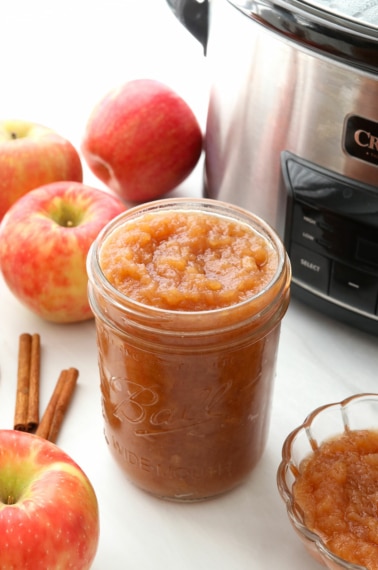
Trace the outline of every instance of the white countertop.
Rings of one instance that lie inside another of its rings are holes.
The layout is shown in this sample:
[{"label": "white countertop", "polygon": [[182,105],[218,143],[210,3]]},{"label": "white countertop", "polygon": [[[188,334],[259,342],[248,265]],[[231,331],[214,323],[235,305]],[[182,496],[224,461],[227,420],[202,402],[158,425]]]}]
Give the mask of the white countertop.
[{"label": "white countertop", "polygon": [[[269,441],[264,456],[246,484],[227,495],[207,502],[192,504],[175,504],[152,498],[126,481],[107,449],[103,435],[94,323],[67,325],[50,324],[33,315],[14,298],[0,278],[0,428],[11,428],[13,423],[17,369],[18,335],[23,332],[40,332],[42,345],[42,379],[41,408],[45,407],[60,369],[75,365],[80,371],[79,384],[57,443],[80,464],[92,482],[100,502],[101,536],[93,570],[251,570],[315,570],[320,567],[309,558],[292,531],[275,480],[283,439],[314,407],[343,398],[358,392],[378,390],[377,338],[335,321],[293,300],[283,321],[276,379]],[[187,100],[204,125],[208,91],[208,74],[201,48],[174,18],[164,0],[71,0],[52,2],[48,0],[13,0],[0,6],[1,33],[0,38],[1,67],[0,116],[24,118],[46,124],[67,137],[78,147],[87,118],[95,103],[112,87],[135,77],[153,77],[169,84]],[[202,161],[191,176],[174,194],[201,195]],[[85,169],[84,182],[98,187],[102,185]]]}]

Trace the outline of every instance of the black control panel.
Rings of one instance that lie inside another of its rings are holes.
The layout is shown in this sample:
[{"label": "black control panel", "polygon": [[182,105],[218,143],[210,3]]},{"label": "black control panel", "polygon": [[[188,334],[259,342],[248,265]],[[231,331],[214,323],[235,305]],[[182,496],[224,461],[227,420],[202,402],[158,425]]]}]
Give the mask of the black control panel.
[{"label": "black control panel", "polygon": [[378,188],[360,184],[353,180],[344,178],[301,159],[285,151],[282,156],[282,167],[283,181],[287,194],[287,205],[284,241],[292,263],[293,281],[292,291],[305,301],[330,314],[364,330],[378,335]]}]

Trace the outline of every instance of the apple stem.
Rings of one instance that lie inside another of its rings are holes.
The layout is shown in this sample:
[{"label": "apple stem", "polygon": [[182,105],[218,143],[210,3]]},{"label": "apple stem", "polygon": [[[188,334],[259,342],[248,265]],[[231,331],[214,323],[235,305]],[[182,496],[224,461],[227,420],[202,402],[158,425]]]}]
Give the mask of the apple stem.
[{"label": "apple stem", "polygon": [[11,132],[11,139],[15,140],[16,138],[17,140],[17,134],[15,132]]},{"label": "apple stem", "polygon": [[13,505],[15,501],[14,502],[14,497],[12,495],[8,495],[7,504],[8,505]]}]

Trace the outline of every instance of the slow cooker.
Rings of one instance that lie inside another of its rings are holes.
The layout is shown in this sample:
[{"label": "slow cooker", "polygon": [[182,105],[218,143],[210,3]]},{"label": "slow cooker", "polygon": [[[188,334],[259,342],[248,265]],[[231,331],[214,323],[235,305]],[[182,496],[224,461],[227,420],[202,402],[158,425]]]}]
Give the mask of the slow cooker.
[{"label": "slow cooker", "polygon": [[204,193],[208,197],[231,202],[250,210],[269,222],[281,235],[291,259],[293,273],[292,294],[322,311],[373,334],[378,334],[378,0],[209,0],[167,0],[176,15],[203,45],[211,74],[211,85],[206,130]]}]

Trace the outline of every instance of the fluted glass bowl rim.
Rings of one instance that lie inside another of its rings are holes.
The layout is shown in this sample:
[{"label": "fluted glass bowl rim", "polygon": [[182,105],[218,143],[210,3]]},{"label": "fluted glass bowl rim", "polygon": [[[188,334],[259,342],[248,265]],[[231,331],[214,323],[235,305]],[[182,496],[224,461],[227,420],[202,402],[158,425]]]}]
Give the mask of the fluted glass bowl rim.
[{"label": "fluted glass bowl rim", "polygon": [[[292,488],[296,475],[295,473],[299,462],[295,463],[293,456],[294,447],[299,437],[305,435],[308,441],[309,447],[314,450],[326,439],[340,434],[343,432],[331,433],[319,442],[314,438],[311,429],[316,421],[327,421],[330,414],[338,415],[344,430],[351,429],[349,424],[348,411],[352,406],[358,406],[369,402],[377,404],[376,426],[366,424],[365,429],[378,429],[378,393],[359,393],[339,401],[323,405],[309,413],[302,424],[290,432],[284,441],[282,447],[282,457],[277,472],[277,487],[285,505],[290,522],[311,555],[325,566],[334,570],[338,569],[349,570],[368,570],[366,567],[346,561],[329,550],[320,536],[305,526],[302,514],[293,497]],[[288,482],[291,477],[293,482]]]}]

